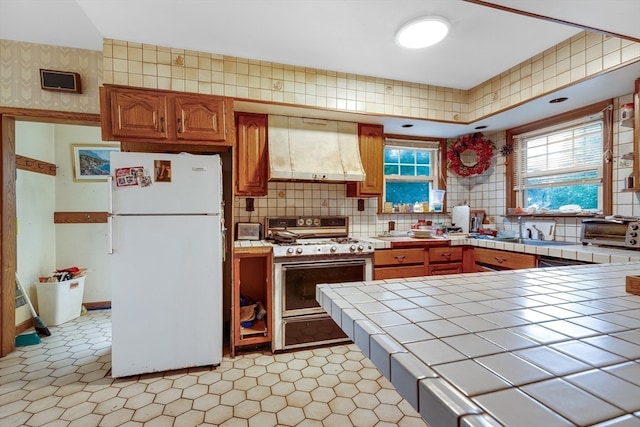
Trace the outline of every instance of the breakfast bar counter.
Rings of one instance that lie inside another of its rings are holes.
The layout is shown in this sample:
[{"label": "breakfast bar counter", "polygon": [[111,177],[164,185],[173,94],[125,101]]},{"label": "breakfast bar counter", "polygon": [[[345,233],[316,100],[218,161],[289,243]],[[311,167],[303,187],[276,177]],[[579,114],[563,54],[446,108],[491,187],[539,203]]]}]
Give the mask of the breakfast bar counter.
[{"label": "breakfast bar counter", "polygon": [[317,287],[317,298],[321,305],[380,371],[432,427],[516,426],[520,427],[583,426],[640,426],[640,296],[625,292],[625,277],[640,275],[640,262],[619,263],[423,277],[321,285]]}]

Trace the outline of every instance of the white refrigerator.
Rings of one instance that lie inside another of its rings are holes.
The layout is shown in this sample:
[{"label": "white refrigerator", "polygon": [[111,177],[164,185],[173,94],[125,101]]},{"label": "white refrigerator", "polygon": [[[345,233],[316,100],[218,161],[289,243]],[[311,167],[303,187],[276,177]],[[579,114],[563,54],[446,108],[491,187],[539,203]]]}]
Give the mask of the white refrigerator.
[{"label": "white refrigerator", "polygon": [[219,365],[222,358],[222,281],[223,240],[221,159],[218,155],[204,155],[113,152],[110,159],[109,228],[112,292],[112,378],[199,366]]}]

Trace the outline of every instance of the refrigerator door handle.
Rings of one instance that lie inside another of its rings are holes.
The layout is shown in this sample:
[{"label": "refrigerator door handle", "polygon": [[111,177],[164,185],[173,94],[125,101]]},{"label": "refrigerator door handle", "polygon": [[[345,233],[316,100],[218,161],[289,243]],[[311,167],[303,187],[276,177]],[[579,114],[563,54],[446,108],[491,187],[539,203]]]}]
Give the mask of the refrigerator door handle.
[{"label": "refrigerator door handle", "polygon": [[226,261],[227,249],[227,243],[226,239],[227,235],[227,229],[225,226],[225,219],[221,217],[220,225],[221,223],[221,242],[222,248],[221,246],[222,254],[222,261],[224,262]]},{"label": "refrigerator door handle", "polygon": [[108,189],[108,201],[107,224],[108,229],[107,231],[108,247],[107,254],[113,254],[113,226],[112,222],[113,208],[113,178],[110,174],[107,179]]},{"label": "refrigerator door handle", "polygon": [[107,179],[108,189],[108,213],[109,215],[113,214],[113,178],[110,174]]},{"label": "refrigerator door handle", "polygon": [[108,236],[107,234],[108,242],[108,249],[107,254],[113,254],[113,220],[112,215],[109,214],[107,217],[107,222],[108,232],[107,230]]}]

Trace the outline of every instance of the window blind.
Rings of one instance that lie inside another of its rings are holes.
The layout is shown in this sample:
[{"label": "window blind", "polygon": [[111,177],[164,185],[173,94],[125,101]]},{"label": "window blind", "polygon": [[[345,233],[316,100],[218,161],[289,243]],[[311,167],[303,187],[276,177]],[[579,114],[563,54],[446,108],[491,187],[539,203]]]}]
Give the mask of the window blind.
[{"label": "window blind", "polygon": [[514,189],[520,191],[530,188],[556,186],[572,184],[598,183],[602,181],[602,154],[603,115],[600,113],[557,126],[543,129],[530,133],[515,136],[514,153],[516,164],[516,171],[514,175]]}]

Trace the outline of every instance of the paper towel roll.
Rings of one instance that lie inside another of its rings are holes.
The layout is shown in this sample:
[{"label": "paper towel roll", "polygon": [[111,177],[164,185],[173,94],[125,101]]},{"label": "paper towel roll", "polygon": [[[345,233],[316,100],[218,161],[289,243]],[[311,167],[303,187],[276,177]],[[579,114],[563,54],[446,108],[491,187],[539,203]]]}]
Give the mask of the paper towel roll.
[{"label": "paper towel roll", "polygon": [[470,207],[465,205],[466,206],[454,206],[452,209],[452,224],[457,227],[461,228],[463,233],[469,233],[470,211]]}]

